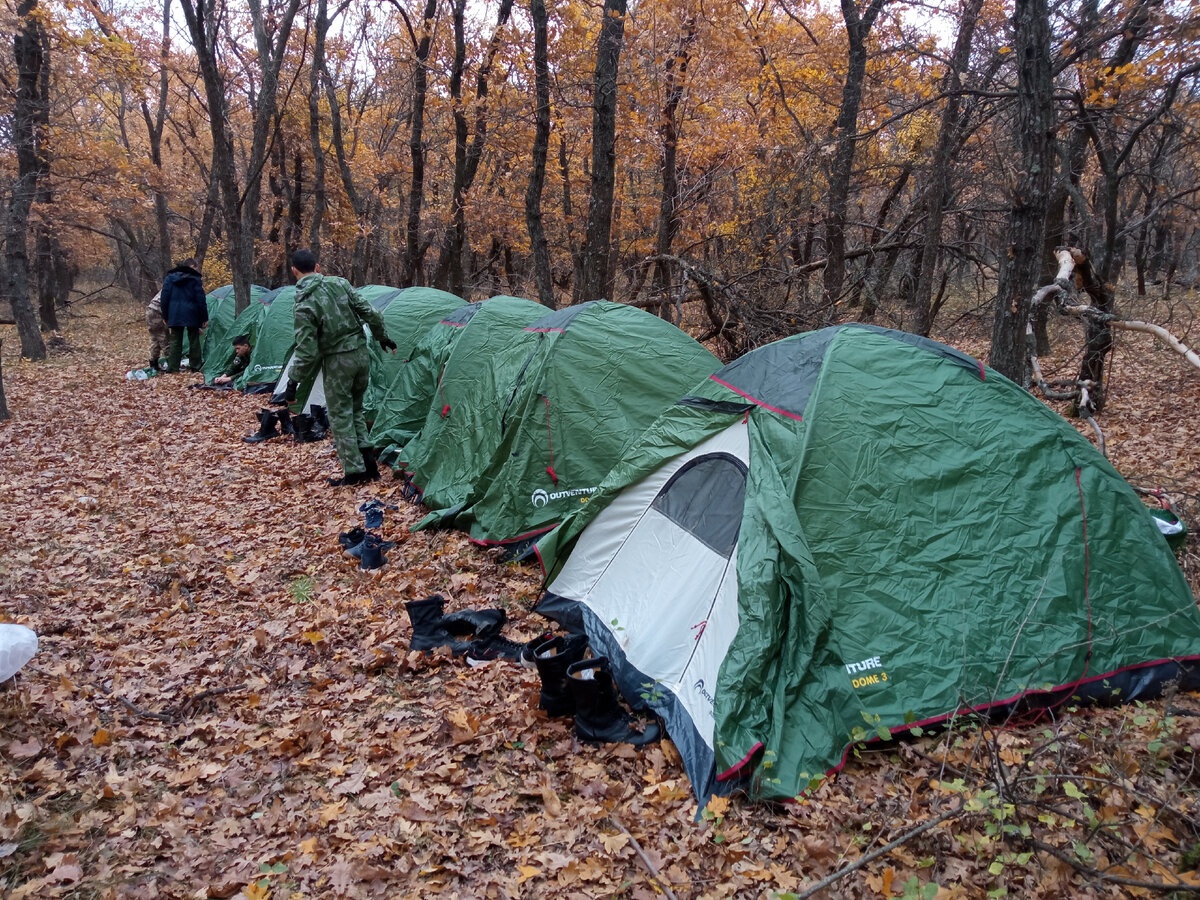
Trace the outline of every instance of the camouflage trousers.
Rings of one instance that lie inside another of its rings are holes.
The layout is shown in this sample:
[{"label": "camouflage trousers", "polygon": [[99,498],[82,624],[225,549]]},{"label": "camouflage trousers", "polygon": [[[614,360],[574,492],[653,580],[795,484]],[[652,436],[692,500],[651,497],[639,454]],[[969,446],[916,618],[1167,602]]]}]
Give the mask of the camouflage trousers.
[{"label": "camouflage trousers", "polygon": [[170,339],[170,331],[159,312],[152,310],[147,310],[146,317],[146,322],[151,341],[150,348],[150,359],[157,361],[168,351]]},{"label": "camouflage trousers", "polygon": [[370,357],[367,348],[363,348],[325,356],[322,362],[327,411],[333,435],[335,449],[345,475],[364,472],[366,468],[360,448],[370,446],[363,408],[363,399],[368,386]]}]

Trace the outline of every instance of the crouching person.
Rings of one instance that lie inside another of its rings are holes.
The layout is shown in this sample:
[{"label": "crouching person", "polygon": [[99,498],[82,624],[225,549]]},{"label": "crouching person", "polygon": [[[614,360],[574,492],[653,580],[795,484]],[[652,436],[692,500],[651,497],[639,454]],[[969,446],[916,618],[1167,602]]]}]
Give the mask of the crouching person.
[{"label": "crouching person", "polygon": [[234,355],[230,362],[221,375],[216,376],[213,380],[213,385],[230,385],[246,370],[252,350],[252,346],[248,335],[243,334],[232,338],[232,344],[234,351]]},{"label": "crouching person", "polygon": [[370,446],[363,408],[363,399],[368,386],[370,357],[363,325],[368,326],[374,339],[385,349],[394,353],[397,345],[389,338],[382,316],[344,279],[320,273],[315,255],[310,250],[298,250],[292,257],[292,276],[297,279],[294,313],[295,349],[284,399],[289,404],[295,401],[299,383],[323,370],[327,412],[343,477],[328,479],[333,486],[360,484],[380,478],[375,452]]}]

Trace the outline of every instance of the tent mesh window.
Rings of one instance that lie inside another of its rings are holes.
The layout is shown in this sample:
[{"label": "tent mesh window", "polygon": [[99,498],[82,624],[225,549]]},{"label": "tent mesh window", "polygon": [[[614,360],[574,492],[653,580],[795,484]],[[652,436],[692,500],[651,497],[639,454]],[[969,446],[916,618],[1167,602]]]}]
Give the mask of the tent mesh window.
[{"label": "tent mesh window", "polygon": [[698,457],[685,465],[669,480],[652,503],[652,507],[715,552],[728,559],[736,546],[743,511],[747,471],[745,464],[732,455],[721,453]]}]

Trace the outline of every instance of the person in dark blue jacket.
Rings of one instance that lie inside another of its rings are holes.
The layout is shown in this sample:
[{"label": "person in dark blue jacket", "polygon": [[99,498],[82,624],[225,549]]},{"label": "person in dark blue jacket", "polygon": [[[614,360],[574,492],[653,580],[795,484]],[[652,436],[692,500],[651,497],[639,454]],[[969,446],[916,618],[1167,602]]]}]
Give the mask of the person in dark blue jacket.
[{"label": "person in dark blue jacket", "polygon": [[163,318],[170,331],[167,365],[166,372],[178,372],[181,364],[183,336],[186,329],[189,345],[189,370],[200,371],[202,365],[200,332],[208,323],[208,309],[201,274],[195,267],[195,259],[187,258],[178,262],[167,274],[164,280],[160,297],[160,305]]}]

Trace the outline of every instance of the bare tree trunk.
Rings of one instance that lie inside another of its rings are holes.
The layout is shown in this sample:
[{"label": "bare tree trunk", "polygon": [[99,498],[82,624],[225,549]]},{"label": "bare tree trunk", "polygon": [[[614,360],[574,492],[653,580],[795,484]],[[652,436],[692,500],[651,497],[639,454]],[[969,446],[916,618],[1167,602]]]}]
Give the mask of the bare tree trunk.
[{"label": "bare tree trunk", "polygon": [[945,208],[951,194],[950,172],[954,150],[960,143],[960,104],[959,95],[962,74],[967,71],[974,32],[983,0],[967,0],[961,12],[959,30],[944,81],[945,105],[943,109],[931,167],[930,181],[926,193],[926,217],[913,300],[915,318],[912,331],[927,337],[932,329],[935,311],[932,304],[933,287],[941,243],[941,233]]},{"label": "bare tree trunk", "polygon": [[854,0],[841,0],[841,8],[846,28],[848,47],[848,64],[836,126],[836,145],[829,181],[825,227],[826,261],[824,272],[823,304],[826,308],[826,318],[830,318],[835,303],[839,300],[845,279],[846,217],[856,147],[857,127],[867,61],[867,39],[875,21],[887,0],[871,0],[860,16]]},{"label": "bare tree trunk", "polygon": [[0,421],[4,421],[12,417],[7,406],[6,396],[4,391],[2,365],[2,351],[3,341],[0,339]]},{"label": "bare tree trunk", "polygon": [[1018,79],[1018,100],[1014,124],[1020,156],[1008,224],[1008,249],[1001,264],[991,350],[991,365],[1018,384],[1028,384],[1029,370],[1025,333],[1031,299],[1040,280],[1048,198],[1053,160],[1053,86],[1049,34],[1049,14],[1046,0],[1016,0],[1013,23]]},{"label": "bare tree trunk", "polygon": [[[670,261],[674,241],[680,229],[679,214],[680,197],[677,166],[678,136],[678,108],[683,98],[691,45],[695,39],[697,31],[696,18],[687,19],[672,52],[668,54],[666,65],[666,96],[660,119],[659,130],[661,145],[661,192],[657,239],[654,287],[659,298],[665,301],[670,299],[674,282],[674,266]],[[659,316],[670,321],[674,316],[674,305],[665,302],[658,309]]]},{"label": "bare tree trunk", "polygon": [[[237,182],[233,138],[228,126],[224,79],[217,62],[218,20],[224,12],[223,0],[181,0],[204,84],[214,149],[214,176],[221,186],[226,244],[233,276],[235,309],[239,313],[249,305],[255,264],[254,241],[261,223],[260,199],[262,191],[262,178],[276,121],[278,79],[288,39],[301,0],[287,0],[286,6],[265,16],[260,0],[248,0],[262,79],[256,100],[244,195],[240,194]],[[268,34],[268,22],[274,29],[274,35]]]},{"label": "bare tree trunk", "polygon": [[328,17],[327,0],[318,0],[314,32],[313,56],[310,67],[308,103],[309,121],[309,141],[314,164],[313,183],[313,208],[308,237],[308,246],[320,260],[321,231],[327,206],[327,197],[325,179],[325,153],[320,131],[320,116],[319,101],[321,94],[321,82],[325,67],[325,42],[329,24]]},{"label": "bare tree trunk", "polygon": [[486,143],[488,128],[488,105],[489,80],[494,66],[495,58],[502,46],[502,33],[511,15],[513,0],[501,0],[495,29],[477,69],[475,96],[475,124],[473,136],[468,144],[468,125],[462,100],[462,77],[466,63],[464,24],[466,0],[455,0],[453,10],[455,41],[455,57],[451,72],[450,86],[455,126],[455,167],[452,187],[450,223],[444,235],[434,281],[456,295],[465,296],[463,258],[467,244],[465,209],[467,196],[474,182]]},{"label": "bare tree trunk", "polygon": [[12,116],[12,138],[17,158],[17,177],[13,183],[5,231],[6,282],[5,293],[11,304],[21,343],[21,356],[35,360],[45,359],[46,351],[30,296],[29,262],[27,242],[27,232],[31,209],[37,193],[39,179],[46,175],[46,164],[42,146],[42,128],[48,115],[47,98],[42,95],[43,86],[42,69],[47,65],[42,37],[42,22],[37,0],[21,0],[17,7],[20,25],[13,37],[14,59],[17,69],[17,94]]},{"label": "bare tree trunk", "polygon": [[415,34],[405,15],[416,56],[416,69],[414,76],[412,121],[409,144],[412,169],[409,196],[403,273],[402,277],[403,287],[419,284],[422,256],[419,233],[424,194],[424,178],[425,150],[423,141],[424,113],[427,98],[429,59],[432,47],[437,7],[437,0],[426,0],[420,34]]},{"label": "bare tree trunk", "polygon": [[576,303],[612,297],[613,277],[611,266],[611,241],[615,180],[616,105],[620,53],[623,43],[627,6],[627,0],[604,0],[603,19],[598,40],[593,91],[592,164],[587,233],[582,253],[582,265],[574,296]]},{"label": "bare tree trunk", "polygon": [[549,139],[551,128],[550,105],[550,85],[547,46],[548,34],[547,13],[544,0],[529,0],[534,29],[535,117],[535,136],[532,151],[532,166],[525,199],[525,218],[531,245],[538,302],[551,309],[557,308],[551,276],[550,256],[542,219],[542,198],[545,181]]}]

